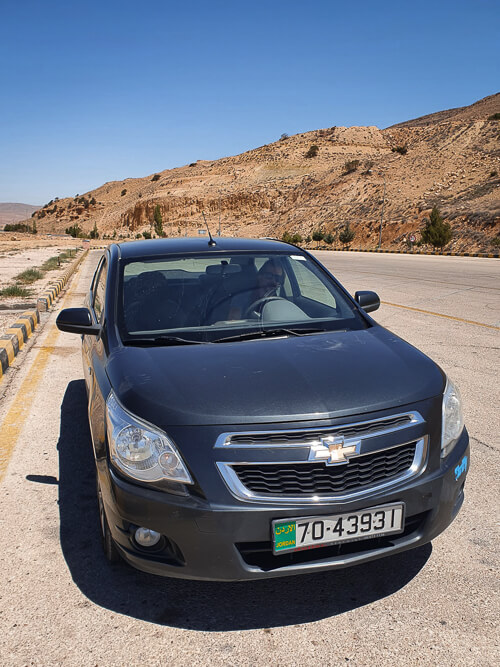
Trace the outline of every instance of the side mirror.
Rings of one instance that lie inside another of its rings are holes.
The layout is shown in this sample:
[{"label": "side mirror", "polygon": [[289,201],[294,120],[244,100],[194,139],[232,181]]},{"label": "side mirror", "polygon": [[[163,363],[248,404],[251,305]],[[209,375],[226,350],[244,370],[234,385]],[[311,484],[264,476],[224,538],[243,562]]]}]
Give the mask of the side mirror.
[{"label": "side mirror", "polygon": [[364,311],[368,313],[374,311],[378,309],[380,305],[380,298],[375,292],[371,291],[357,291],[355,294],[355,299],[360,306]]},{"label": "side mirror", "polygon": [[62,331],[72,333],[88,335],[99,335],[102,326],[93,324],[91,314],[87,308],[68,308],[62,310],[59,314],[56,321],[56,326]]}]

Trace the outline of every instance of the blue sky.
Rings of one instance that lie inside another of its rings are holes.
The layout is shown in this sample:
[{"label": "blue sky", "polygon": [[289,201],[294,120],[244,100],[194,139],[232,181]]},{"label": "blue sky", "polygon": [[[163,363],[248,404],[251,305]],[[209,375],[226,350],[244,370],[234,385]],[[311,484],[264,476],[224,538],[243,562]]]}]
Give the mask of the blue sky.
[{"label": "blue sky", "polygon": [[281,1],[200,0],[132,2],[128,0],[0,1],[0,91],[0,201],[42,204],[53,198],[81,194],[108,181],[143,176],[200,159],[214,159],[235,154],[277,140],[284,131],[290,134],[336,125],[376,125],[381,128],[435,111],[465,105],[499,91],[498,48],[500,5],[497,0],[399,2]]}]

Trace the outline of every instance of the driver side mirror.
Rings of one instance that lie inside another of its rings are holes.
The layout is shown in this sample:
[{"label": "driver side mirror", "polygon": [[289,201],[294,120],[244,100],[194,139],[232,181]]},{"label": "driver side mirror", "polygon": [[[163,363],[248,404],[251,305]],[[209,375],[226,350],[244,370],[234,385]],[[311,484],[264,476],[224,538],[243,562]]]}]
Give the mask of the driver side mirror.
[{"label": "driver side mirror", "polygon": [[97,324],[93,324],[90,312],[87,308],[66,308],[61,311],[58,316],[56,321],[56,325],[61,331],[86,335],[98,335],[101,330],[101,326]]},{"label": "driver side mirror", "polygon": [[355,294],[355,299],[359,305],[364,311],[368,313],[374,311],[378,309],[380,305],[380,298],[375,292],[371,291],[357,291]]}]

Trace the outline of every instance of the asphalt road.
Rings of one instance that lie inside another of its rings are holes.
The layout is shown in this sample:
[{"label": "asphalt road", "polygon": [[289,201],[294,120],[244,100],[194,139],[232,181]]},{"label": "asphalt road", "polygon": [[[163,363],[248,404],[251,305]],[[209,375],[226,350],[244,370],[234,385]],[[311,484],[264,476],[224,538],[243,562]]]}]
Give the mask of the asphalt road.
[{"label": "asphalt road", "polygon": [[[48,317],[43,330],[26,353],[22,353],[0,385],[0,505],[0,597],[0,665],[268,665],[499,665],[500,657],[498,634],[499,420],[498,364],[500,305],[500,261],[483,259],[320,252],[319,256],[349,290],[374,289],[384,302],[374,318],[433,357],[461,387],[472,448],[472,464],[466,487],[466,502],[455,523],[429,546],[365,566],[316,575],[240,584],[203,583],[163,579],[140,573],[120,564],[110,568],[101,554],[78,336],[56,332],[54,312]],[[59,306],[79,306],[99,255],[90,253]]]}]

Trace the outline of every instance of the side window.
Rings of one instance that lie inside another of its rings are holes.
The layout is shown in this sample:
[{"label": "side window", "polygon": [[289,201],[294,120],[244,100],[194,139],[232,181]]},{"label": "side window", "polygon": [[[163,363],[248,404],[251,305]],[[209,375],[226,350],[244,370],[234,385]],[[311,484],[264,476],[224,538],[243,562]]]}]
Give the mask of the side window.
[{"label": "side window", "polygon": [[98,320],[102,322],[103,310],[104,312],[107,271],[107,263],[105,259],[102,264],[100,272],[94,286],[93,299],[93,308]]}]

